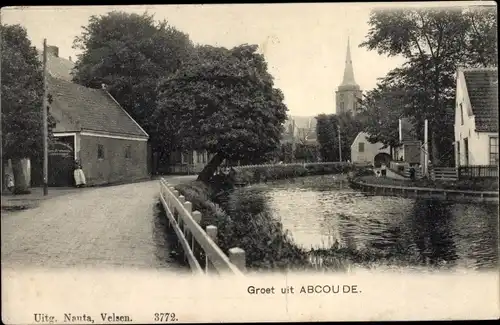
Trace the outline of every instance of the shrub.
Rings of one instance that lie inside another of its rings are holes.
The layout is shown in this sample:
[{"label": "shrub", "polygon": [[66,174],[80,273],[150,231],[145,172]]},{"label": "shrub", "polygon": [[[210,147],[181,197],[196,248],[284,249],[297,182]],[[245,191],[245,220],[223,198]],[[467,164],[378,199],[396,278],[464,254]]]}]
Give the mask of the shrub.
[{"label": "shrub", "polygon": [[266,165],[247,167],[237,168],[237,172],[236,176],[237,182],[249,184],[250,183],[254,183],[265,182],[269,180],[278,180],[297,177],[332,174],[346,173],[354,168],[352,164],[346,163],[332,163],[316,164],[294,164],[272,165]]},{"label": "shrub", "polygon": [[211,193],[211,189],[206,185],[202,182],[198,181],[193,181],[193,182],[182,184],[175,186],[179,193],[185,197],[187,201],[191,202],[193,211],[198,210],[202,215],[200,226],[204,229],[207,225],[214,224],[216,219],[215,212],[216,214],[216,208],[214,203],[210,199]]}]

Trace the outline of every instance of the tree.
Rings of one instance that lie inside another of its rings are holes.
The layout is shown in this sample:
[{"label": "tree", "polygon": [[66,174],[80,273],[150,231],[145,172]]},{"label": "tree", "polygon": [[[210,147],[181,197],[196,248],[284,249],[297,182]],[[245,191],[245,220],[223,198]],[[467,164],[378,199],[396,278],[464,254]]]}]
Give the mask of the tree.
[{"label": "tree", "polygon": [[327,115],[323,114],[317,116],[317,136],[320,149],[319,149],[321,156],[324,161],[340,161],[339,142],[339,132],[340,134],[340,145],[342,153],[342,161],[351,160],[351,146],[358,133],[364,130],[364,120],[359,115],[353,116],[348,112],[344,113]]},{"label": "tree", "polygon": [[[21,160],[25,158],[40,158],[43,153],[43,138],[42,127],[43,121],[41,109],[43,98],[43,77],[42,64],[38,59],[36,50],[28,39],[26,30],[21,25],[1,25],[1,41],[2,45],[1,58],[1,68],[2,144],[2,163],[8,159],[12,160],[15,185],[14,193],[29,193]],[[49,121],[49,134],[54,121],[48,113]]]},{"label": "tree", "polygon": [[380,142],[392,148],[399,145],[399,119],[404,117],[402,102],[402,96],[404,93],[398,89],[392,88],[387,85],[379,83],[376,88],[370,91],[365,94],[361,104],[363,111],[362,113],[365,118],[365,127],[364,131],[369,135],[368,140],[372,143]]},{"label": "tree", "polygon": [[179,148],[184,151],[197,150],[205,150],[215,154],[199,175],[199,180],[207,182],[224,159],[235,160],[258,161],[266,154],[274,151],[278,148],[282,134],[287,109],[283,102],[284,98],[282,92],[273,86],[273,79],[267,70],[267,65],[263,56],[257,53],[257,45],[245,45],[229,49],[201,45],[186,61],[181,70],[161,82],[158,89],[159,93],[157,109],[153,117],[160,123],[166,123],[169,118],[177,124],[175,137]]},{"label": "tree", "polygon": [[336,140],[337,135],[337,130],[334,123],[333,119],[333,115],[320,114],[316,117],[317,121],[316,128],[317,135],[317,139],[319,146],[319,150],[322,161],[326,161],[330,162],[339,160],[338,151],[338,143]]},{"label": "tree", "polygon": [[[429,131],[432,151],[431,158],[438,164],[440,159],[449,161],[451,144],[451,130],[453,126],[453,100],[455,88],[455,72],[459,65],[483,65],[496,64],[496,13],[495,8],[484,7],[479,10],[449,9],[435,9],[374,10],[370,17],[369,23],[371,27],[366,40],[360,46],[391,56],[401,55],[408,60],[401,68],[393,70],[387,77],[387,82],[398,86],[405,91],[406,98],[404,104],[405,114],[413,118],[420,130],[424,120],[429,119]],[[439,157],[438,153],[446,153],[448,157]]]},{"label": "tree", "polygon": [[75,38],[74,47],[84,52],[79,56],[75,66],[74,77],[75,82],[91,88],[100,88],[102,83],[106,84],[108,90],[124,108],[149,134],[153,151],[157,154],[160,161],[165,160],[165,156],[171,152],[174,144],[173,135],[173,125],[157,123],[151,116],[155,109],[157,97],[156,87],[160,79],[173,74],[180,68],[183,60],[193,49],[193,45],[187,35],[168,25],[166,21],[156,22],[153,15],[145,13],[141,15],[119,12],[115,11],[102,16],[92,16],[87,26],[83,27],[82,36]]}]

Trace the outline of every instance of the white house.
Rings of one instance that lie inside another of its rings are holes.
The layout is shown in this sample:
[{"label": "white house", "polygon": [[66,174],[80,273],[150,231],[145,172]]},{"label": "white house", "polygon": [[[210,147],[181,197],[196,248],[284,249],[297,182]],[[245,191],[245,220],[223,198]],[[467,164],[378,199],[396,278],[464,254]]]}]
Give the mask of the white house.
[{"label": "white house", "polygon": [[372,163],[376,168],[380,166],[382,162],[389,164],[391,160],[391,151],[389,146],[384,148],[384,144],[379,142],[375,143],[370,143],[368,140],[369,135],[365,132],[359,132],[353,142],[351,146],[351,161],[354,163]]},{"label": "white house", "polygon": [[458,69],[457,74],[457,81],[454,130],[455,134],[455,158],[456,166],[493,165],[498,165],[498,71],[496,67],[490,68]]}]

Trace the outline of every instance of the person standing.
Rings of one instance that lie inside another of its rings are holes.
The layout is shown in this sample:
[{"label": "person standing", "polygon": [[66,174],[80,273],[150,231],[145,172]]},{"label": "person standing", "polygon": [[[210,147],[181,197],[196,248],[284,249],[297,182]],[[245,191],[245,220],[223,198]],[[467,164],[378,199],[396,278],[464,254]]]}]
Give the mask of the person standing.
[{"label": "person standing", "polygon": [[13,190],[15,185],[14,184],[14,180],[12,175],[10,174],[6,174],[7,182],[7,188],[11,193]]},{"label": "person standing", "polygon": [[81,165],[77,160],[75,163],[74,178],[76,187],[82,187],[86,185],[86,181],[85,176],[82,169]]},{"label": "person standing", "polygon": [[387,173],[387,167],[385,163],[382,163],[381,168],[381,175],[382,177],[386,177]]}]

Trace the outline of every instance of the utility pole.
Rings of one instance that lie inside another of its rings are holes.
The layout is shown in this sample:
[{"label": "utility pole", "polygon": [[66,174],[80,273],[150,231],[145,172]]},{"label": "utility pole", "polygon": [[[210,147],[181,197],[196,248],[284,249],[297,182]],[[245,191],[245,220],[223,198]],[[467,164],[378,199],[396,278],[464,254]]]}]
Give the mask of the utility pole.
[{"label": "utility pole", "polygon": [[47,50],[46,39],[44,39],[43,44],[43,90],[43,98],[42,115],[43,121],[42,125],[43,129],[43,186],[43,192],[44,196],[48,196],[48,132],[47,109],[48,103],[47,98],[48,94],[47,93]]},{"label": "utility pole", "polygon": [[423,168],[424,170],[424,174],[427,178],[429,176],[428,165],[429,160],[428,149],[428,121],[429,120],[425,119],[424,126],[424,164]]},{"label": "utility pole", "polygon": [[341,163],[342,159],[342,154],[341,139],[340,124],[338,124],[338,135],[339,151],[339,160]]},{"label": "utility pole", "polygon": [[295,162],[295,130],[296,124],[295,126],[295,121],[292,117],[292,153],[290,158],[292,163]]}]

